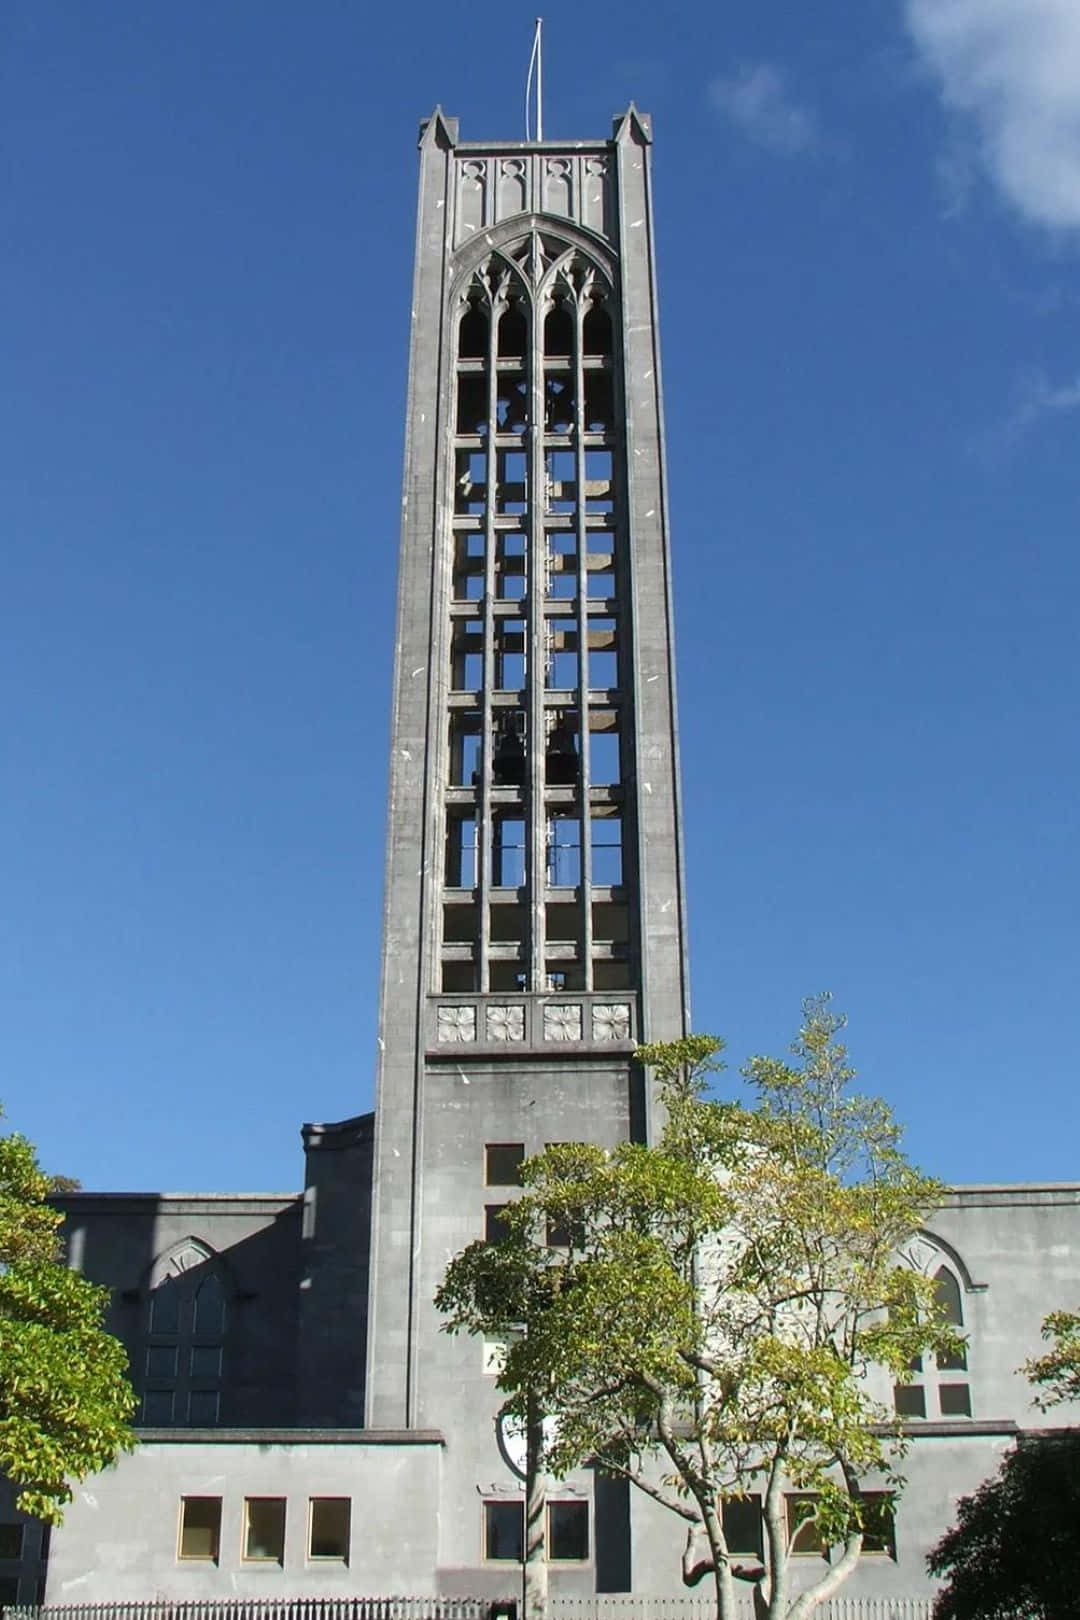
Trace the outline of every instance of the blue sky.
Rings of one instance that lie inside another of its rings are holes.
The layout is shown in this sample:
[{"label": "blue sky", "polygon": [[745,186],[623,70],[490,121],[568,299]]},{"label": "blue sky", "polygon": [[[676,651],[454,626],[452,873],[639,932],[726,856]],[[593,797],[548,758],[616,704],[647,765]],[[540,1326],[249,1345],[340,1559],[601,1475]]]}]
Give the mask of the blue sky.
[{"label": "blue sky", "polygon": [[[95,1188],[286,1189],[300,1182],[299,1122],[359,1113],[372,1102],[389,694],[418,120],[440,101],[469,138],[518,137],[533,11],[242,0],[167,6],[124,0],[9,0],[0,19],[0,494],[3,732],[0,804],[0,1096],[47,1163]],[[791,1039],[803,995],[828,987],[850,1016],[850,1046],[864,1086],[892,1100],[923,1166],[955,1182],[1075,1177],[1080,773],[1077,760],[1080,455],[1080,11],[1073,0],[732,1],[724,6],[547,6],[545,132],[553,138],[601,134],[632,97],[653,116],[696,1026],[726,1035],[734,1065]]]}]

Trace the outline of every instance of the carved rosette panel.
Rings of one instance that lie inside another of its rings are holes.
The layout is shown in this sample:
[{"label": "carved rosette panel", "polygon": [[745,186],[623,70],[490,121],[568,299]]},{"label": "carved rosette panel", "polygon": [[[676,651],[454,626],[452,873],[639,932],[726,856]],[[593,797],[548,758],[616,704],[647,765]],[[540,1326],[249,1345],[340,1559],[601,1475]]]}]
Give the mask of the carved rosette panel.
[{"label": "carved rosette panel", "polygon": [[630,1005],[625,1003],[609,1004],[595,1003],[592,1008],[592,1039],[598,1042],[625,1041],[630,1038]]},{"label": "carved rosette panel", "polygon": [[500,1006],[496,1005],[486,1008],[486,1032],[488,1041],[505,1042],[519,1042],[524,1040],[525,1027],[524,1008],[520,1005]]},{"label": "carved rosette panel", "polygon": [[580,1041],[582,1037],[582,1009],[580,1004],[550,1004],[544,1007],[543,1019],[544,1039],[551,1041]]},{"label": "carved rosette panel", "polygon": [[452,1043],[473,1042],[476,1038],[476,1009],[472,1006],[443,1006],[438,1009],[437,1024],[437,1040],[443,1044]]}]

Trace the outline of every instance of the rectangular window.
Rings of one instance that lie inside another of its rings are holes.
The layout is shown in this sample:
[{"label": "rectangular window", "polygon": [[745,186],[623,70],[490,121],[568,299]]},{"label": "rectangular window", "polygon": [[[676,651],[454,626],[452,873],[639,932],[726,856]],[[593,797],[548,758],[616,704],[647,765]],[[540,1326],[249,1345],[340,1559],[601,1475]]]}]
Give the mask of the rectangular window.
[{"label": "rectangular window", "polygon": [[742,1556],[752,1556],[759,1559],[763,1557],[762,1511],[760,1495],[753,1494],[745,1497],[728,1499],[723,1502],[722,1513],[724,1534],[730,1553]]},{"label": "rectangular window", "polygon": [[349,1498],[326,1498],[312,1497],[309,1503],[309,1527],[308,1558],[313,1559],[347,1562],[349,1555],[351,1515],[351,1503]]},{"label": "rectangular window", "polygon": [[522,600],[526,594],[527,565],[526,538],[522,532],[498,533],[496,539],[496,593],[500,599]]},{"label": "rectangular window", "polygon": [[568,1501],[549,1501],[547,1505],[547,1557],[554,1562],[583,1562],[589,1558],[589,1510],[587,1501],[572,1500]]},{"label": "rectangular window", "polygon": [[510,817],[497,817],[494,821],[492,831],[492,882],[495,887],[518,887],[525,883],[525,823],[523,819]]},{"label": "rectangular window", "polygon": [[192,1497],[181,1497],[178,1554],[181,1560],[217,1561],[220,1554],[221,1497]]},{"label": "rectangular window", "polygon": [[895,1512],[894,1499],[891,1492],[864,1492],[861,1497],[863,1532],[863,1553],[884,1555],[896,1560],[895,1534]]},{"label": "rectangular window", "polygon": [[244,1525],[243,1558],[247,1561],[274,1562],[283,1564],[286,1508],[285,1498],[246,1497],[244,1503]]},{"label": "rectangular window", "polygon": [[965,1383],[950,1383],[941,1385],[939,1389],[941,1415],[948,1417],[971,1417],[970,1387]]},{"label": "rectangular window", "polygon": [[17,1560],[22,1556],[23,1524],[15,1522],[0,1523],[0,1559],[7,1560]]},{"label": "rectangular window", "polygon": [[547,621],[547,654],[546,687],[550,690],[574,690],[578,682],[578,637],[577,620],[568,618],[552,618]]},{"label": "rectangular window", "polygon": [[448,887],[472,889],[476,883],[476,817],[449,815],[448,822],[445,881]]},{"label": "rectangular window", "polygon": [[588,681],[589,687],[595,689],[610,689],[618,687],[617,626],[613,617],[593,615],[588,619],[588,636],[589,658]]},{"label": "rectangular window", "polygon": [[450,749],[450,784],[456,786],[472,786],[478,781],[480,770],[480,748],[481,742],[479,713],[457,712],[451,716],[449,737]]},{"label": "rectangular window", "polygon": [[485,1227],[484,1240],[488,1243],[497,1243],[508,1237],[508,1230],[504,1218],[504,1214],[508,1206],[503,1204],[485,1206]]},{"label": "rectangular window", "polygon": [[577,887],[581,879],[580,822],[577,817],[559,817],[549,819],[547,841],[547,883],[553,887]]},{"label": "rectangular window", "polygon": [[898,1416],[912,1418],[926,1418],[925,1390],[921,1385],[895,1385],[894,1390],[894,1407]]},{"label": "rectangular window", "polygon": [[547,595],[552,598],[573,599],[577,594],[577,544],[576,533],[570,530],[552,529],[547,531]]},{"label": "rectangular window", "polygon": [[507,1561],[521,1564],[524,1544],[524,1507],[521,1501],[484,1501],[484,1559],[490,1561]]},{"label": "rectangular window", "polygon": [[521,1184],[521,1166],[524,1160],[524,1145],[520,1143],[488,1143],[485,1148],[485,1186],[516,1186]]},{"label": "rectangular window", "polygon": [[620,737],[617,711],[589,708],[589,723],[590,777],[593,786],[606,786],[617,785],[622,781],[620,747]]},{"label": "rectangular window", "polygon": [[17,1576],[5,1576],[0,1578],[0,1608],[18,1604],[18,1597],[19,1581]]},{"label": "rectangular window", "polygon": [[619,887],[623,881],[622,842],[622,817],[617,815],[591,818],[591,880],[594,885],[602,887]]}]

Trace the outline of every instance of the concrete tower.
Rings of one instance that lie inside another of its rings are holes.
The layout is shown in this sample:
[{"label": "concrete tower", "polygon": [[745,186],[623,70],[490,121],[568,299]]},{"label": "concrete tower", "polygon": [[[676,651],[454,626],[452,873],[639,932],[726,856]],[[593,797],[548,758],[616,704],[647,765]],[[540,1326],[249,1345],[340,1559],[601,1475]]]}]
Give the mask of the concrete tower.
[{"label": "concrete tower", "polygon": [[382,975],[366,1409],[370,1428],[453,1428],[464,1387],[484,1378],[480,1347],[441,1338],[432,1298],[450,1256],[497,1224],[499,1208],[514,1196],[518,1162],[553,1141],[646,1138],[651,1127],[645,1082],[632,1057],[635,1040],[676,1038],[686,1030],[686,976],[669,564],[651,199],[649,122],[631,107],[605,142],[461,143],[456,123],[437,110],[422,128],[404,483]]}]

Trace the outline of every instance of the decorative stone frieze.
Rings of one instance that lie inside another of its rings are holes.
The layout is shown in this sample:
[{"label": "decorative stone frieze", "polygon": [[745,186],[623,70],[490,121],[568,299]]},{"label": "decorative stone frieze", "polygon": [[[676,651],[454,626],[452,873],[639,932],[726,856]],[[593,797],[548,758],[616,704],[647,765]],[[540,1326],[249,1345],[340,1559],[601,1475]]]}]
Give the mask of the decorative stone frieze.
[{"label": "decorative stone frieze", "polygon": [[439,1043],[473,1042],[476,1038],[476,1009],[472,1006],[439,1006],[437,1018],[437,1036]]},{"label": "decorative stone frieze", "polygon": [[519,1042],[524,1040],[525,1029],[524,1008],[520,1005],[494,1005],[486,1008],[486,1033],[488,1041],[505,1042]]},{"label": "decorative stone frieze", "polygon": [[592,1007],[592,1039],[597,1042],[618,1041],[627,1041],[630,1037],[630,1006],[626,1003],[609,1004],[595,1003]]},{"label": "decorative stone frieze", "polygon": [[551,1041],[580,1041],[582,1037],[582,1009],[580,1004],[547,1004],[543,1012],[544,1039]]}]

